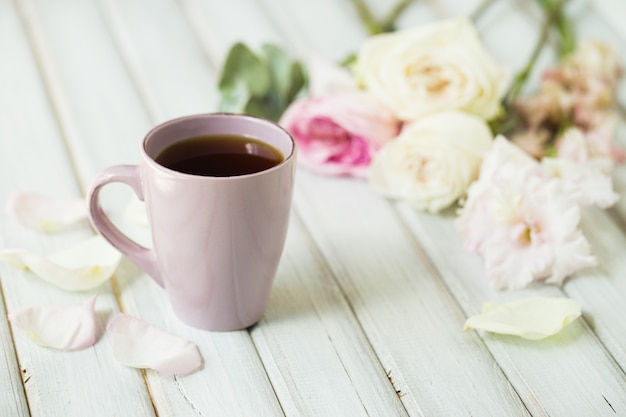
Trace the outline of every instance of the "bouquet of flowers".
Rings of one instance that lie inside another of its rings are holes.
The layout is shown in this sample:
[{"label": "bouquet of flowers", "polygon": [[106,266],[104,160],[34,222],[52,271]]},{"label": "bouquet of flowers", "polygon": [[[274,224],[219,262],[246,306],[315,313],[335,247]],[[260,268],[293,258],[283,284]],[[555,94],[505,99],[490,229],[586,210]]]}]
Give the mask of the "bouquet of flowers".
[{"label": "bouquet of flowers", "polygon": [[[241,45],[228,56],[220,86],[224,98],[222,110],[250,112],[263,102],[273,113],[255,113],[278,120],[298,141],[300,165],[320,174],[357,177],[369,181],[375,191],[391,199],[407,201],[418,210],[434,213],[456,206],[458,229],[467,249],[483,256],[488,280],[497,288],[521,288],[536,280],[559,284],[576,270],[596,264],[588,243],[580,228],[581,208],[590,205],[606,208],[618,201],[610,179],[613,167],[624,160],[624,153],[613,144],[618,120],[614,112],[616,87],[622,72],[616,56],[606,45],[592,40],[575,45],[560,2],[541,0],[548,16],[540,41],[526,67],[515,76],[488,53],[470,17],[453,18],[401,31],[386,31],[377,26],[374,34],[363,42],[353,60],[342,67],[315,56],[308,64],[308,81],[302,65],[270,49],[274,58],[280,56],[281,65],[269,64],[268,54],[258,57]],[[537,91],[522,97],[520,93],[550,29],[557,26],[562,40],[561,60],[552,68],[544,69]],[[256,62],[256,72],[237,77],[242,50],[248,62]],[[264,72],[260,89],[253,78]],[[255,85],[256,92],[243,87],[247,83]],[[297,93],[308,82],[307,94]]]}]

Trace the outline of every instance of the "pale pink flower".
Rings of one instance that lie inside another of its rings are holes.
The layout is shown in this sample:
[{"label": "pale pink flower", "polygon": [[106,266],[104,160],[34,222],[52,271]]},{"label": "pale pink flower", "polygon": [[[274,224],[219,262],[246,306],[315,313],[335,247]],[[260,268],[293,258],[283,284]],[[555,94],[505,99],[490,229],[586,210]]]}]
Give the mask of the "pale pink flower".
[{"label": "pale pink flower", "polygon": [[614,192],[612,182],[611,173],[614,163],[612,138],[601,132],[585,134],[580,128],[572,127],[565,132],[556,142],[557,153],[555,158],[543,158],[542,164],[547,176],[561,178],[572,191],[578,195],[579,203],[584,206],[595,205],[601,208],[611,207],[620,197]]},{"label": "pale pink flower", "polygon": [[488,280],[497,288],[520,289],[535,280],[544,280],[550,283],[561,284],[566,277],[581,268],[596,264],[590,253],[589,245],[579,229],[580,211],[576,194],[558,178],[547,178],[539,163],[502,137],[498,137],[484,159],[479,179],[468,189],[468,197],[456,223],[464,240],[466,249],[480,253],[484,258]]},{"label": "pale pink flower", "polygon": [[532,157],[539,159],[546,155],[546,144],[549,142],[551,134],[547,129],[541,129],[534,130],[525,130],[513,133],[509,140],[519,147]]},{"label": "pale pink flower", "polygon": [[539,92],[533,95],[515,102],[515,107],[517,111],[524,119],[527,129],[531,131],[536,131],[542,128],[551,128],[558,125],[560,121],[568,117],[571,112],[574,105],[574,98],[553,74],[557,70],[549,70],[544,72]]},{"label": "pale pink flower", "polygon": [[472,184],[467,191],[467,197],[460,212],[457,225],[464,240],[465,248],[472,252],[481,252],[484,243],[499,224],[507,221],[511,216],[511,212],[515,210],[521,197],[520,191],[529,178],[542,176],[543,172],[539,163],[502,136],[498,136],[494,141],[490,151],[485,154],[480,168],[479,179]]},{"label": "pale pink flower", "polygon": [[573,126],[580,129],[590,137],[590,142],[597,141],[596,145],[604,156],[609,155],[620,162],[624,160],[624,152],[615,147],[612,142],[615,133],[614,122],[610,119],[616,119],[611,108],[615,105],[618,82],[622,71],[617,56],[605,45],[599,42],[585,41],[578,46],[574,53],[562,60],[557,67],[543,71],[540,87],[537,93],[515,102],[515,109],[524,122],[527,133],[522,134],[520,144],[526,148],[531,149],[533,155],[544,155],[546,151],[541,149],[542,143],[529,141],[529,135],[543,135],[547,131],[549,140],[543,143],[547,146],[551,145],[564,127]]},{"label": "pale pink flower", "polygon": [[315,172],[331,175],[343,175],[365,178],[372,158],[382,145],[393,139],[399,131],[399,122],[371,96],[364,92],[356,91],[301,99],[291,104],[283,115],[279,123],[293,135],[299,147],[299,164]]},{"label": "pale pink flower", "polygon": [[569,188],[572,194],[577,196],[578,202],[583,206],[587,206],[594,205],[601,208],[607,208],[615,204],[620,197],[614,190],[611,176],[606,174],[594,166],[589,164],[582,164],[566,158],[558,157],[560,158],[544,158],[541,162],[544,170],[547,176],[560,178],[565,182],[565,186]]},{"label": "pale pink flower", "polygon": [[544,77],[545,82],[542,86],[542,92],[550,81],[558,86],[562,95],[566,95],[571,103],[572,114],[574,123],[580,126],[587,127],[587,115],[596,111],[609,108],[615,103],[615,92],[622,70],[617,55],[606,45],[600,42],[587,40],[580,43],[574,52],[563,60],[558,67],[545,72]]},{"label": "pale pink flower", "polygon": [[596,40],[583,40],[577,47],[573,55],[569,57],[569,64],[574,66],[580,71],[591,74],[610,83],[615,83],[622,73],[622,69],[618,55],[615,50],[608,45]]},{"label": "pale pink flower", "polygon": [[624,162],[625,158],[625,154],[624,150],[616,146],[614,141],[619,123],[619,119],[617,115],[612,112],[596,112],[590,128],[584,132],[588,150],[591,158],[605,158],[611,160],[610,171],[614,166],[614,164],[620,164]]},{"label": "pale pink flower", "polygon": [[557,179],[546,180],[538,177],[533,177],[520,192],[519,198],[510,217],[494,228],[484,244],[482,252],[485,261],[486,275],[495,288],[521,289],[535,280],[544,280],[548,283],[561,285],[568,276],[582,268],[596,265],[596,260],[590,253],[590,246],[579,228],[580,216],[580,209],[575,196],[567,193],[562,182]]},{"label": "pale pink flower", "polygon": [[623,152],[614,146],[611,133],[607,133],[607,129],[614,130],[613,126],[599,126],[597,130],[586,132],[574,127],[569,129],[560,137],[556,140],[557,156],[574,161],[582,165],[593,166],[606,174],[610,174],[616,162],[621,162]]}]

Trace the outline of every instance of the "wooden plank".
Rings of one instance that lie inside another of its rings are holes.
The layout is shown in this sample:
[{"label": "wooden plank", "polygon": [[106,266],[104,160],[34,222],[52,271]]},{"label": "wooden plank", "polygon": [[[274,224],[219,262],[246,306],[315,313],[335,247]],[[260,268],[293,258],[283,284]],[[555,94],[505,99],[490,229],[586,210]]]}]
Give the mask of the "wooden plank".
[{"label": "wooden plank", "polygon": [[[0,204],[5,207],[9,193],[19,190],[66,197],[80,196],[70,160],[65,152],[60,131],[49,103],[33,56],[30,52],[27,38],[11,2],[1,1],[0,45],[5,61],[0,68],[0,83],[3,87],[0,97],[0,164],[4,173],[0,178]],[[14,367],[19,365],[20,383],[13,382],[14,398],[10,403],[2,402],[2,407],[14,407],[13,412],[1,413],[5,415],[30,415],[39,416],[86,415],[98,416],[126,414],[131,409],[148,416],[154,413],[141,373],[120,367],[113,358],[109,344],[100,340],[92,347],[76,352],[65,352],[44,348],[34,344],[22,330],[12,328],[17,358],[10,359]],[[118,311],[117,302],[108,283],[93,291],[78,293],[68,293],[57,289],[24,271],[16,271],[2,264],[0,271],[5,304],[9,312],[34,304],[66,304],[84,302],[94,294],[99,294],[96,306],[99,339],[103,339],[104,329],[108,317]],[[44,235],[20,225],[13,217],[2,216],[0,223],[3,248],[12,247],[23,248],[44,254],[60,250],[92,235],[88,228],[58,235]],[[24,403],[24,390],[29,404]]]},{"label": "wooden plank", "polygon": [[[291,228],[283,262],[277,274],[276,284],[265,319],[252,330],[253,340],[263,360],[283,410],[288,415],[381,415],[405,415],[403,408],[387,377],[336,284],[327,273],[323,264],[309,253],[312,249],[301,226],[296,222]],[[163,109],[163,114],[171,117],[179,113],[186,104],[204,102],[204,92],[194,86],[206,84],[212,68],[190,55],[186,60],[176,50],[180,45],[151,50],[150,42],[162,43],[159,38],[146,38],[141,34],[143,25],[153,24],[163,28],[171,26],[177,17],[171,13],[162,13],[163,21],[153,22],[133,2],[107,2],[106,10],[109,19],[120,19],[110,26],[126,31],[125,41],[129,44],[119,46],[132,51],[137,63],[136,68],[148,68],[158,65],[183,66],[199,77],[190,76],[178,81],[178,87],[185,92],[184,102],[162,86],[172,83],[171,71],[165,68],[158,74],[151,74],[150,88],[151,94],[143,96],[145,100],[159,100],[156,105]],[[158,8],[168,7],[168,0],[154,4]],[[222,20],[222,26],[229,21],[214,14],[213,19]],[[171,59],[172,54],[179,54],[179,59]],[[166,31],[161,36],[172,38]],[[215,97],[216,89],[213,83],[212,92]],[[124,39],[120,36],[115,36],[118,42]],[[247,32],[239,31],[238,37]],[[193,68],[201,63],[201,69]]]},{"label": "wooden plank", "polygon": [[[11,330],[4,314],[0,321],[0,345],[2,349],[0,353],[0,415],[7,416],[29,416],[29,413],[16,354]],[[0,298],[0,311],[5,312],[6,310],[3,298]]]},{"label": "wooden plank", "polygon": [[259,350],[286,415],[335,416],[405,416],[406,412],[398,398],[402,394],[396,392],[394,387],[371,347],[343,294],[298,219],[294,215],[281,268],[277,275],[268,310],[263,321],[252,330],[253,340]]},{"label": "wooden plank", "polygon": [[[78,176],[83,184],[88,184],[93,174],[107,165],[138,162],[139,146],[143,135],[153,123],[138,94],[141,89],[127,71],[133,66],[120,60],[126,49],[117,49],[108,27],[97,3],[66,0],[55,4],[44,1],[34,2],[32,14],[41,33],[40,41],[49,58],[43,69],[45,74],[55,80],[57,88],[52,91],[51,100],[55,105],[64,107],[65,123],[73,127],[67,141],[72,155],[80,165]],[[175,334],[192,340],[197,344],[204,359],[204,367],[199,372],[183,377],[162,376],[152,371],[145,372],[151,395],[159,416],[187,416],[195,413],[207,415],[214,413],[237,416],[257,415],[262,416],[283,415],[248,332],[212,333],[191,329],[175,319],[163,290],[131,264],[127,262],[116,275],[120,299],[126,312],[140,317]],[[129,189],[128,193],[106,196],[115,209],[122,210],[128,201]],[[145,16],[150,19],[167,19],[170,15],[162,8],[159,12],[151,2],[149,8],[156,12]],[[176,47],[185,51],[186,44],[182,41]],[[163,34],[178,40],[175,32]],[[86,50],[95,59],[84,59]],[[147,231],[136,230],[132,234],[142,235]],[[139,414],[128,410],[120,415]],[[130,225],[122,224],[122,228],[130,231]]]},{"label": "wooden plank", "polygon": [[[125,2],[122,10],[115,0],[101,0],[100,5],[110,33],[120,54],[120,58],[126,65],[135,85],[139,91],[143,103],[148,109],[152,121],[158,122],[184,115],[213,111],[216,107],[215,87],[217,82],[213,65],[204,52],[193,32],[189,30],[188,23],[175,2],[156,2],[136,1]],[[168,80],[167,84],[160,84],[160,89],[167,93],[167,101],[159,103],[154,87],[161,80]],[[180,81],[188,78],[196,80],[193,84]],[[150,7],[154,12],[149,15],[145,14],[146,7]],[[151,56],[149,62],[142,57]],[[169,111],[160,107],[165,106]]]},{"label": "wooden plank", "polygon": [[611,25],[621,38],[623,42],[626,42],[626,30],[623,19],[626,14],[626,3],[619,0],[592,0],[591,2],[594,8],[601,16],[603,21]]},{"label": "wooden plank", "polygon": [[[6,316],[7,309],[4,300],[4,271],[0,270],[0,312],[2,312],[0,319],[0,344],[2,348],[0,352],[0,415],[23,416],[29,415],[28,407],[14,345],[12,332]],[[0,1],[0,50],[5,51],[8,57],[19,54],[19,48],[25,45],[23,34],[17,28],[17,20],[11,5],[6,1]],[[5,112],[6,103],[0,99],[0,160],[4,159],[11,154],[9,135],[13,133],[9,127],[8,117]],[[13,80],[13,71],[8,69],[15,63],[10,60],[7,64],[0,66],[0,95],[8,97],[8,92]],[[0,243],[3,247],[7,245],[5,229],[2,222],[0,222]],[[7,194],[6,188],[8,184],[1,185],[0,204],[6,204]],[[7,177],[9,172],[6,168],[3,168],[3,178]],[[7,42],[10,38],[12,43]]]},{"label": "wooden plank", "polygon": [[[179,0],[180,7],[202,45],[214,68],[220,68],[230,46],[239,41],[248,40],[246,33],[254,33],[258,34],[248,46],[256,50],[266,41],[279,44],[282,40],[281,36],[270,31],[271,23],[267,20],[271,17],[266,15],[258,2],[250,2],[246,0],[230,0],[227,5],[218,0]],[[233,25],[246,30],[242,33],[232,30]],[[267,33],[272,33],[268,38]]]}]

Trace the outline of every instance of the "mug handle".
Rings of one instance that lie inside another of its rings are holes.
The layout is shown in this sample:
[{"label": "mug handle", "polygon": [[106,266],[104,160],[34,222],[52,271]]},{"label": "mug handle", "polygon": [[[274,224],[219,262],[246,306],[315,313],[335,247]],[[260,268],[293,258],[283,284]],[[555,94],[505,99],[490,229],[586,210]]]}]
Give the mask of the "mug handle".
[{"label": "mug handle", "polygon": [[95,176],[87,195],[87,199],[89,210],[89,218],[94,228],[115,247],[155,280],[160,286],[164,287],[163,279],[158,267],[154,250],[142,246],[128,237],[113,224],[102,208],[100,203],[99,194],[102,187],[107,184],[116,182],[125,184],[131,187],[139,199],[143,202],[144,198],[141,182],[139,166],[135,165],[117,165],[105,169]]}]

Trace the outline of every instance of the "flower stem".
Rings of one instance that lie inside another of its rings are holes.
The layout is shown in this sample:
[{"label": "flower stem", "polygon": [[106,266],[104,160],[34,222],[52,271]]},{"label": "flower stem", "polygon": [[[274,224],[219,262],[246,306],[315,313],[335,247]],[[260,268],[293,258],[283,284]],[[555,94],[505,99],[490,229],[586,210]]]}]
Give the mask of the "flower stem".
[{"label": "flower stem", "polygon": [[374,35],[387,32],[394,30],[394,26],[397,19],[414,0],[398,0],[398,2],[390,11],[385,18],[380,21],[377,20],[367,5],[365,0],[351,0],[356,10],[361,21],[368,31],[370,35]]},{"label": "flower stem", "polygon": [[[508,108],[519,95],[525,83],[532,71],[542,49],[546,42],[552,27],[562,15],[562,7],[567,0],[558,0],[553,4],[551,0],[539,0],[545,8],[549,8],[549,14],[543,26],[538,40],[532,52],[530,57],[525,66],[515,77],[511,86],[504,99],[504,105]],[[570,27],[565,22],[563,27]],[[566,19],[561,19],[564,23]],[[572,29],[567,29],[570,33]]]},{"label": "flower stem", "polygon": [[382,29],[386,32],[394,30],[395,23],[399,17],[405,10],[409,6],[416,0],[399,0],[397,4],[392,8],[385,18],[381,21],[381,25]]},{"label": "flower stem", "polygon": [[[553,23],[560,35],[560,56],[564,56],[573,52],[575,48],[575,41],[574,32],[570,23],[563,13],[559,12],[555,17]],[[556,3],[552,0],[538,0],[541,6],[547,11],[552,12],[556,10],[562,9],[564,1],[556,2]]]},{"label": "flower stem", "polygon": [[482,16],[486,10],[488,10],[495,1],[496,0],[483,0],[475,10],[471,13],[470,18],[474,23],[478,22],[478,21]]},{"label": "flower stem", "polygon": [[382,27],[371,12],[365,1],[366,0],[351,0],[363,25],[365,26],[370,35],[374,35],[379,34],[384,32]]}]

